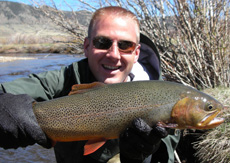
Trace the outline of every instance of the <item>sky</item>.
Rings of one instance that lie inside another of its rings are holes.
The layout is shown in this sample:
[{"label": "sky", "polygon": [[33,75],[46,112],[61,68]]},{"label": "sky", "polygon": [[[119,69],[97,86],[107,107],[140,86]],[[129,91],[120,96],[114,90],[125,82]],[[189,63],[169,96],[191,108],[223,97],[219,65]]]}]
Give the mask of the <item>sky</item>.
[{"label": "sky", "polygon": [[[70,7],[74,10],[79,10],[83,9],[81,7],[82,3],[80,6],[80,2],[79,2],[76,0],[53,0],[58,8],[64,10],[71,10],[69,6],[72,6]],[[51,4],[52,0],[0,0],[1,1],[9,1],[22,3],[31,5],[35,3],[32,2],[35,1],[48,5],[53,5]],[[91,5],[93,4],[92,2]]]}]

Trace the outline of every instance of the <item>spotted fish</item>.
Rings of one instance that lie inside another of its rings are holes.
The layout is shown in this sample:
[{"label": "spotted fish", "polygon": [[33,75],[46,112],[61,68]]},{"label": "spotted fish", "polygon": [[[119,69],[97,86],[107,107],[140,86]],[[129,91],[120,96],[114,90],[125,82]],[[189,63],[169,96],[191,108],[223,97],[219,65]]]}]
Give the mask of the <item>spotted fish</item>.
[{"label": "spotted fish", "polygon": [[[59,98],[48,101],[35,103],[33,107],[38,123],[49,138],[55,142],[65,142],[72,141],[89,140],[91,145],[100,142],[95,148],[102,145],[105,140],[118,138],[121,132],[127,128],[135,118],[142,118],[151,126],[159,122],[163,127],[182,129],[208,129],[213,128],[221,124],[225,119],[217,117],[217,116],[223,108],[222,104],[213,98],[204,93],[187,86],[171,82],[161,81],[139,81],[135,82],[131,82],[115,84],[105,84],[97,82],[90,84],[75,85],[73,86],[69,96]],[[86,151],[85,154],[91,153],[93,151]]]}]

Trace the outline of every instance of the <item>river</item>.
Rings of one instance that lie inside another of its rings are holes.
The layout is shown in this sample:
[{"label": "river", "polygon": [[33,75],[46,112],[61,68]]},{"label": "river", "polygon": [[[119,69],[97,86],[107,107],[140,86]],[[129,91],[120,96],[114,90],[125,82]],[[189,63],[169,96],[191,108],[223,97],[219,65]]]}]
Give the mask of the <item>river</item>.
[{"label": "river", "polygon": [[[8,54],[10,55],[0,55],[0,83],[2,83],[16,79],[21,77],[25,77],[32,73],[37,73],[46,71],[51,70],[60,69],[61,66],[65,66],[70,64],[75,61],[77,61],[83,58],[81,55],[73,55],[51,54],[20,54],[14,55]],[[54,153],[53,149],[46,149],[38,145],[32,145],[34,146],[29,146],[25,148],[11,149],[5,150],[2,148],[0,148],[0,163],[52,163],[56,162]],[[2,56],[6,60],[1,60]],[[12,59],[8,58],[12,57]]]}]

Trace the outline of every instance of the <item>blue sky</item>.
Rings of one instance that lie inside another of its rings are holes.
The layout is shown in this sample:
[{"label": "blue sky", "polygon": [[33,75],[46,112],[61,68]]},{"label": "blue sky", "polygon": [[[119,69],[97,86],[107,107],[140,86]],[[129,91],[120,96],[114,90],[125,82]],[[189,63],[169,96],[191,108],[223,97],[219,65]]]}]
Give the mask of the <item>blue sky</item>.
[{"label": "blue sky", "polygon": [[[82,8],[80,6],[79,2],[75,0],[53,0],[59,9],[66,10],[70,10],[70,7],[67,6],[69,5],[75,10],[81,10]],[[31,5],[33,0],[0,0],[1,1],[10,1],[22,3],[26,4],[30,4]],[[45,1],[43,2],[47,4],[45,5],[50,5],[50,4],[52,0],[34,0],[40,2]],[[68,5],[66,4],[67,2],[68,4]],[[92,6],[92,3],[91,4]]]},{"label": "blue sky", "polygon": [[23,3],[27,4],[31,4],[32,3],[28,0],[0,0],[1,1],[10,1]]}]

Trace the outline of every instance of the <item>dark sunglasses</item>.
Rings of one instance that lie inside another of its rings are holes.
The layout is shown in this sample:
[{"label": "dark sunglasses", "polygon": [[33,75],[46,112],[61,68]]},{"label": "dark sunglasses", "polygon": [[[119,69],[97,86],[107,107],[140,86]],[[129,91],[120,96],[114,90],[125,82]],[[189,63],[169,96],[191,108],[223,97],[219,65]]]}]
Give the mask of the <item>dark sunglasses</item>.
[{"label": "dark sunglasses", "polygon": [[[113,44],[113,40],[110,39],[106,37],[101,36],[99,37],[95,37],[93,40],[93,44],[95,48],[99,49],[108,50],[112,45]],[[120,52],[127,53],[132,53],[135,49],[137,45],[136,44],[136,43],[129,41],[120,40],[119,42],[118,40],[118,47]]]}]

